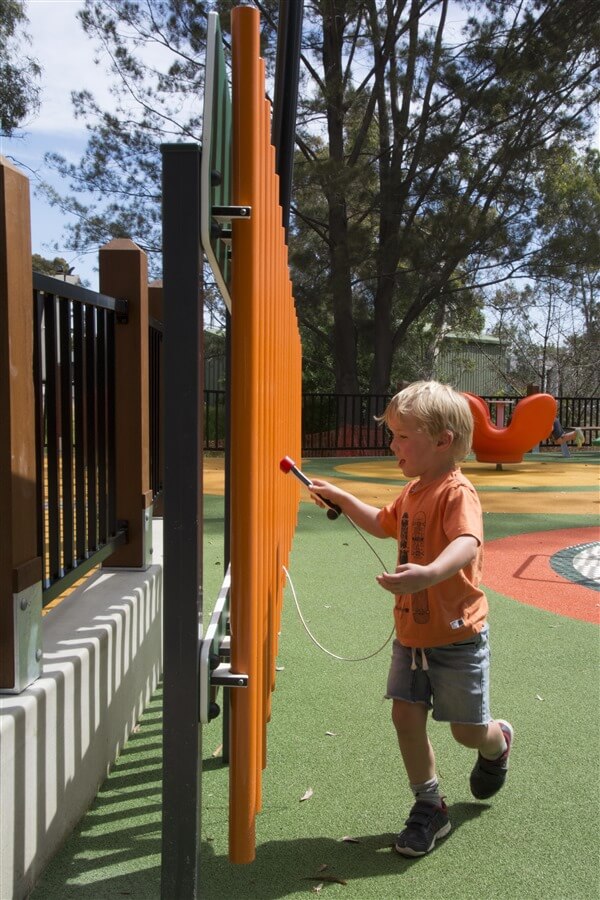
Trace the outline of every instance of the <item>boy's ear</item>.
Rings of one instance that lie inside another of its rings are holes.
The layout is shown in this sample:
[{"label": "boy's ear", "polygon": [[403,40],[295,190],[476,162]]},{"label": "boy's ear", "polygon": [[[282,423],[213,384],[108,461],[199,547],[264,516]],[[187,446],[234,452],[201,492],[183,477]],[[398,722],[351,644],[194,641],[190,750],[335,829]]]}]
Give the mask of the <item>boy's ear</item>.
[{"label": "boy's ear", "polygon": [[437,446],[441,448],[446,449],[450,447],[454,440],[454,435],[452,431],[447,429],[442,431],[438,437]]}]

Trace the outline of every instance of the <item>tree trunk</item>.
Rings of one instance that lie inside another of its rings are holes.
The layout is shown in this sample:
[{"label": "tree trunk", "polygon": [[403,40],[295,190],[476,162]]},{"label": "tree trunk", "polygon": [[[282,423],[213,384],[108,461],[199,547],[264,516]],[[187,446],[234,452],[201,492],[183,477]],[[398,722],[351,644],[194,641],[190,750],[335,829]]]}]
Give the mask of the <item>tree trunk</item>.
[{"label": "tree trunk", "polygon": [[447,331],[446,320],[446,305],[442,297],[434,309],[431,336],[426,348],[423,363],[423,376],[426,380],[435,378],[435,371],[437,362],[441,348],[442,342]]},{"label": "tree trunk", "polygon": [[358,393],[359,388],[356,355],[356,342],[353,313],[350,256],[348,242],[348,220],[343,188],[344,156],[344,131],[343,40],[344,29],[341,24],[345,5],[344,0],[332,0],[323,6],[323,59],[327,99],[327,120],[330,164],[325,189],[328,206],[330,276],[334,322],[333,344],[334,348],[336,392],[341,394]]}]

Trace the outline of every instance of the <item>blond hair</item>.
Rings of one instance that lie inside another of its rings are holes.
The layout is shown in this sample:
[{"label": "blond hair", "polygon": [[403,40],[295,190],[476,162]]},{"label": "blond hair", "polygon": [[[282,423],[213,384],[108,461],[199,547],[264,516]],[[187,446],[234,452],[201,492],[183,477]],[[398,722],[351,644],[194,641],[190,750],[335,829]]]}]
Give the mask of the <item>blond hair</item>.
[{"label": "blond hair", "polygon": [[467,456],[471,448],[473,433],[473,419],[468,402],[465,396],[448,385],[435,381],[419,381],[408,385],[396,394],[389,402],[383,414],[375,419],[389,426],[399,416],[410,414],[416,419],[419,425],[430,437],[435,438],[445,431],[450,431],[453,436],[453,456],[455,460],[460,460]]}]

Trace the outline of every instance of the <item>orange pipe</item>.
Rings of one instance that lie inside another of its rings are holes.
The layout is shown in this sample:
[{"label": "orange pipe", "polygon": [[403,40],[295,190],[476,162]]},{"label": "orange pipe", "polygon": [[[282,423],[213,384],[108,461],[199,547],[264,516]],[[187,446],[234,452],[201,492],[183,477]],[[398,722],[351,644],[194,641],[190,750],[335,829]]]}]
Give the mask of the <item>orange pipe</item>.
[{"label": "orange pipe", "polygon": [[264,64],[259,55],[259,15],[253,7],[238,7],[232,12],[233,176],[233,203],[252,207],[251,220],[233,223],[232,289],[231,563],[232,569],[231,610],[231,671],[249,673],[248,689],[232,692],[230,786],[230,861],[238,863],[251,862],[255,854],[255,816],[262,803],[262,770],[266,764],[266,727],[270,715],[284,583],[281,566],[287,564],[297,516],[299,488],[294,479],[282,478],[278,464],[283,455],[300,455],[301,375],[301,351],[279,203],[274,151],[269,138],[270,106],[264,98]]}]

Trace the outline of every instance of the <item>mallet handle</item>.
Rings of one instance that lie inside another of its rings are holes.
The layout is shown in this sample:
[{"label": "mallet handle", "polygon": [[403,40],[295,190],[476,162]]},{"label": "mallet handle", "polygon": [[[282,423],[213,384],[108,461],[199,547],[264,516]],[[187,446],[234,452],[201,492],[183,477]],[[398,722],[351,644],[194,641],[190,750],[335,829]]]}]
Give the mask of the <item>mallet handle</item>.
[{"label": "mallet handle", "polygon": [[[293,463],[289,457],[285,457],[280,464],[283,472],[292,472],[307,488],[312,488],[312,483],[310,479]],[[337,519],[342,512],[340,507],[317,492],[317,496],[330,508],[327,511],[327,517],[331,520]]]}]

